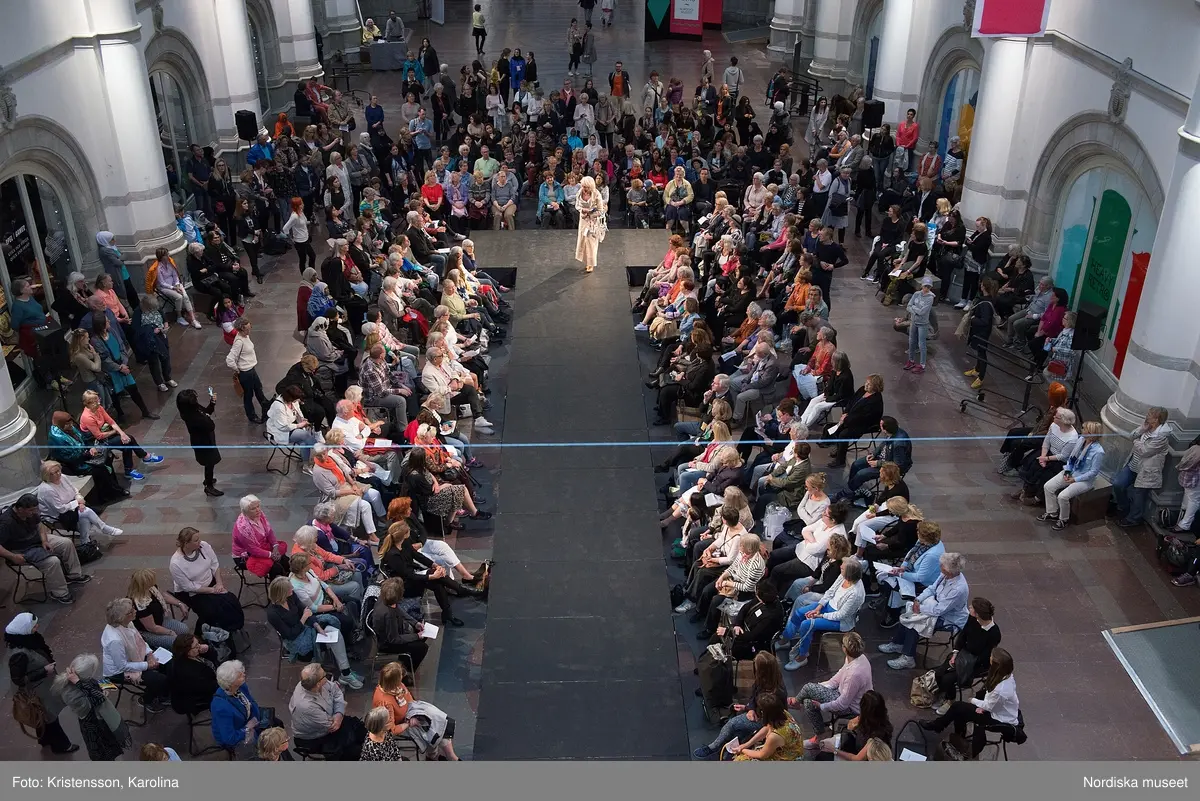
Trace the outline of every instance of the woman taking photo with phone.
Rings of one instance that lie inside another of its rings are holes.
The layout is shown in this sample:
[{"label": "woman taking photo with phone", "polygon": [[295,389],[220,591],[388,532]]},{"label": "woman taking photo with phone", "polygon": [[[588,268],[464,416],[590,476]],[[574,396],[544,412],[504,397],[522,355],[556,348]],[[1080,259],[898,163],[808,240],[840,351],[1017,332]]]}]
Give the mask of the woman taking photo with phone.
[{"label": "woman taking photo with phone", "polygon": [[211,497],[221,497],[224,493],[215,487],[214,468],[221,460],[221,455],[216,446],[215,427],[212,417],[215,407],[215,394],[210,386],[208,390],[209,403],[205,406],[201,406],[194,390],[189,389],[179,392],[177,396],[177,410],[187,429],[197,462],[204,468],[204,493]]}]

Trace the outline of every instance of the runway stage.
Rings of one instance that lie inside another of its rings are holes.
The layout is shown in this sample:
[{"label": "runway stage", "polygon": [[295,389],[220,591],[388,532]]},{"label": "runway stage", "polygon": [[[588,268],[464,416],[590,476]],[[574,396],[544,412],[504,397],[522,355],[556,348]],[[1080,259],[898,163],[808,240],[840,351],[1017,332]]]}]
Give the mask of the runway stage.
[{"label": "runway stage", "polygon": [[492,585],[485,636],[474,755],[476,759],[685,759],[689,751],[668,585],[660,538],[650,448],[627,444],[649,441],[625,266],[658,263],[667,244],[663,231],[611,230],[601,246],[598,270],[589,276],[574,259],[575,231],[480,232],[475,238],[488,264],[517,266],[519,274],[507,377],[500,486],[494,540],[495,576]]}]

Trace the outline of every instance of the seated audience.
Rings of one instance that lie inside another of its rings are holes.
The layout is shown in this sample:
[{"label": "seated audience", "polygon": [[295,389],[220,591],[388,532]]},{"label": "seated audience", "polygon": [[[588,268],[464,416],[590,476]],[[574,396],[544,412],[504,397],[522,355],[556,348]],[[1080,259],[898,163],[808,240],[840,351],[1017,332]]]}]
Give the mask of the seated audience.
[{"label": "seated audience", "polygon": [[[354,622],[336,602],[336,596],[325,592],[325,585],[314,587],[315,576],[307,569],[303,575],[273,578],[268,589],[267,620],[280,637],[289,662],[308,661],[315,657],[319,647],[324,646],[333,656],[339,670],[338,682],[351,689],[361,689],[363,679],[350,669],[347,653],[347,638],[354,633]],[[334,642],[316,643],[317,635],[326,633],[330,628],[339,631]],[[293,555],[298,567],[302,568],[302,555]]]},{"label": "seated audience", "polygon": [[231,633],[242,629],[244,625],[244,613],[236,596],[225,588],[218,560],[211,546],[201,539],[200,531],[191,527],[182,528],[176,538],[177,548],[170,560],[170,571],[174,586],[174,594],[197,614],[201,627],[208,625]]},{"label": "seated audience", "polygon": [[156,572],[147,568],[141,568],[134,571],[131,575],[126,594],[135,606],[134,626],[152,649],[162,648],[171,649],[177,637],[192,630],[185,622],[168,615],[168,606],[180,610],[185,620],[189,610],[179,599],[157,587]]},{"label": "seated audience", "polygon": [[857,492],[862,485],[879,477],[879,467],[884,462],[893,462],[899,469],[901,477],[907,473],[912,465],[912,442],[907,432],[900,427],[897,420],[890,416],[883,416],[879,423],[880,434],[866,456],[858,458],[851,464],[848,481],[848,488],[853,492]]},{"label": "seated audience", "polygon": [[380,670],[379,681],[374,691],[371,704],[373,708],[385,708],[389,711],[390,732],[395,735],[404,735],[415,742],[419,750],[428,758],[450,761],[460,761],[453,748],[453,737],[455,730],[455,721],[433,704],[415,699],[406,683],[406,673],[402,664],[398,662],[390,662]]},{"label": "seated audience", "polygon": [[450,600],[451,594],[461,597],[472,597],[485,602],[488,596],[487,586],[480,589],[466,586],[454,580],[444,566],[436,564],[417,550],[410,536],[411,531],[407,522],[399,521],[390,525],[387,534],[379,548],[380,567],[386,576],[402,578],[406,597],[421,597],[426,589],[431,590],[441,610],[443,622],[458,628],[466,624],[454,615]]},{"label": "seated audience", "polygon": [[316,662],[302,668],[300,681],[295,688],[289,701],[292,734],[297,748],[320,754],[331,761],[358,761],[366,731],[360,718],[346,715],[345,697],[338,683],[329,681],[325,670]]},{"label": "seated audience", "polygon": [[147,712],[158,712],[165,708],[165,702],[169,696],[168,679],[165,672],[158,669],[160,664],[152,649],[133,625],[136,612],[133,602],[126,598],[118,598],[109,602],[105,610],[106,624],[100,639],[103,661],[103,676],[116,686],[127,685],[141,688],[141,702]]},{"label": "seated audience", "polygon": [[91,542],[93,533],[103,534],[109,538],[123,535],[123,530],[104,523],[96,511],[90,508],[69,477],[65,476],[61,464],[55,461],[43,461],[41,467],[41,483],[36,490],[41,518],[53,520],[60,528],[77,533],[81,544]]},{"label": "seated audience", "polygon": [[232,538],[232,553],[235,563],[241,560],[248,571],[259,577],[270,578],[287,575],[286,545],[277,539],[258,497],[254,495],[246,495],[239,501],[240,513],[234,524]]},{"label": "seated audience", "polygon": [[53,754],[70,754],[79,750],[62,728],[59,717],[65,705],[64,699],[53,690],[56,671],[54,653],[39,630],[39,619],[30,612],[20,612],[5,627],[3,641],[8,653],[8,666],[11,683],[15,689],[36,698],[40,702],[42,725],[35,733],[39,745],[49,747]]},{"label": "seated audience", "polygon": [[801,689],[797,696],[787,698],[788,707],[803,707],[816,734],[806,742],[805,746],[812,749],[817,748],[822,735],[830,727],[826,715],[846,715],[859,712],[861,700],[864,694],[873,688],[871,667],[862,637],[854,631],[842,635],[841,645],[845,660],[841,668],[828,681],[807,683]]},{"label": "seated audience", "polygon": [[967,611],[969,594],[969,587],[962,573],[966,559],[959,553],[943,553],[939,559],[940,575],[911,602],[911,615],[906,619],[902,616],[900,620],[901,626],[891,642],[879,646],[879,652],[899,655],[887,662],[890,668],[900,670],[915,667],[915,651],[920,637],[926,637],[939,630],[957,633],[965,624],[969,616]]},{"label": "seated audience", "polygon": [[844,467],[846,454],[851,443],[857,441],[860,437],[877,429],[882,418],[884,381],[880,375],[869,375],[863,385],[848,402],[840,419],[837,423],[825,429],[825,437],[831,444],[825,447],[833,447],[835,451],[834,459],[827,466],[832,469]]},{"label": "seated audience", "polygon": [[725,753],[732,755],[734,761],[794,761],[801,758],[804,751],[803,733],[799,725],[790,717],[783,697],[775,693],[761,693],[756,700],[757,716],[763,724],[762,728],[746,742],[726,749]]},{"label": "seated audience", "polygon": [[78,556],[71,540],[49,532],[39,519],[39,499],[34,493],[24,493],[9,507],[0,512],[0,558],[15,566],[30,564],[44,577],[46,591],[50,599],[63,604],[70,604],[75,601],[67,584],[81,584],[90,581],[92,577],[82,572]]},{"label": "seated audience", "polygon": [[860,713],[849,721],[837,745],[832,737],[821,740],[820,745],[822,753],[818,755],[817,760],[834,759],[841,761],[892,761],[892,753],[889,745],[893,740],[893,726],[889,718],[885,698],[877,691],[870,689],[863,693],[858,705]]},{"label": "seated audience", "polygon": [[215,742],[225,748],[247,756],[255,754],[259,733],[267,728],[282,726],[281,722],[269,714],[274,710],[261,708],[254,698],[246,681],[246,670],[243,662],[232,660],[221,663],[216,672],[217,687],[210,704],[211,727]]},{"label": "seated audience", "polygon": [[[760,730],[763,725],[757,716],[756,702],[760,694],[768,693],[786,697],[786,689],[778,661],[769,651],[761,651],[754,656],[753,663],[754,678],[747,704],[732,704],[730,710],[734,713],[723,725],[717,737],[709,743],[695,750],[692,755],[699,760],[707,760],[717,755],[725,745],[735,737],[740,741],[746,741]],[[732,693],[733,675],[728,676],[729,692]]]},{"label": "seated audience", "polygon": [[1105,450],[1101,443],[1102,425],[1096,421],[1088,421],[1081,428],[1081,437],[1076,440],[1059,473],[1046,482],[1043,489],[1045,498],[1045,513],[1037,517],[1040,522],[1051,522],[1054,530],[1063,530],[1070,520],[1072,499],[1091,490],[1094,480],[1099,476]]},{"label": "seated audience", "polygon": [[987,674],[991,651],[1001,643],[1001,632],[994,620],[994,605],[980,596],[971,600],[968,610],[969,618],[954,640],[953,649],[946,659],[935,671],[939,691],[945,700],[936,710],[938,714],[946,714],[952,701],[956,698],[959,688],[970,688],[977,679]]},{"label": "seated audience", "polygon": [[181,714],[196,713],[209,709],[213,697],[218,688],[213,648],[188,632],[176,637],[171,649],[172,657],[167,673],[169,677],[169,695],[172,709]]},{"label": "seated audience", "polygon": [[405,594],[404,579],[393,577],[385,580],[380,588],[380,599],[374,610],[372,624],[376,636],[378,653],[403,655],[407,657],[414,672],[418,670],[430,648],[423,638],[425,624],[410,617],[401,607]]},{"label": "seated audience", "polygon": [[965,736],[967,723],[973,724],[971,758],[976,759],[985,745],[988,726],[1014,728],[1021,724],[1019,700],[1017,696],[1012,656],[1005,649],[997,647],[992,650],[984,687],[969,701],[953,701],[948,710],[932,721],[920,721],[918,725],[933,732],[941,732],[951,724],[959,736]]},{"label": "seated audience", "polygon": [[794,607],[786,627],[781,636],[782,641],[798,640],[789,653],[790,659],[783,669],[793,672],[807,664],[813,635],[817,631],[852,631],[857,623],[857,617],[866,596],[861,579],[863,569],[857,559],[844,558],[841,564],[841,579],[828,588],[820,600],[812,604]]}]

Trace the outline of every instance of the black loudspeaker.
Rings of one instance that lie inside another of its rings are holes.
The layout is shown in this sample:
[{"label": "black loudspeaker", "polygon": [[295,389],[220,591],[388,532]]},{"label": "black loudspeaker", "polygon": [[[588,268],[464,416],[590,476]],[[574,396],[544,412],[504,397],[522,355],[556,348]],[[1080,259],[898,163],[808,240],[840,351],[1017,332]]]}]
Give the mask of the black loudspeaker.
[{"label": "black loudspeaker", "polygon": [[40,326],[34,329],[38,347],[37,362],[37,368],[45,374],[56,376],[67,375],[70,371],[70,362],[67,344],[64,331],[61,326],[52,322],[46,325]]},{"label": "black loudspeaker", "polygon": [[1106,311],[1098,305],[1089,303],[1081,303],[1076,312],[1077,318],[1072,343],[1073,349],[1077,351],[1095,351],[1101,349],[1102,337],[1106,316]]},{"label": "black loudspeaker", "polygon": [[883,101],[877,100],[869,100],[864,103],[862,119],[863,130],[879,128],[882,124],[884,111],[884,105]]},{"label": "black loudspeaker", "polygon": [[259,130],[257,118],[253,111],[245,110],[238,110],[235,114],[235,124],[239,139],[252,142],[256,140]]}]

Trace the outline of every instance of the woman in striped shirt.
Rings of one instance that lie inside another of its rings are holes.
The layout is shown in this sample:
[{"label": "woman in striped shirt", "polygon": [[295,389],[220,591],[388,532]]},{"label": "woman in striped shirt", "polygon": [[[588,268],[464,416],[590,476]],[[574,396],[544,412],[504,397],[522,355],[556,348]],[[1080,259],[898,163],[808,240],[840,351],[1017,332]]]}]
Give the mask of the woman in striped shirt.
[{"label": "woman in striped shirt", "polygon": [[1041,501],[1045,484],[1058,473],[1071,454],[1080,435],[1076,429],[1076,415],[1071,409],[1061,408],[1056,411],[1054,419],[1047,432],[1037,458],[1031,455],[1027,457],[1019,472],[1023,482],[1023,488],[1011,497],[1028,505],[1035,505]]},{"label": "woman in striped shirt", "polygon": [[753,600],[757,583],[765,575],[766,565],[762,552],[762,542],[756,534],[746,533],[739,538],[737,553],[726,569],[713,584],[706,588],[702,595],[709,595],[708,599],[701,598],[700,608],[707,608],[705,628],[697,635],[697,639],[704,641],[711,639],[719,623],[722,604],[714,602],[714,595],[719,594],[740,601]]}]

